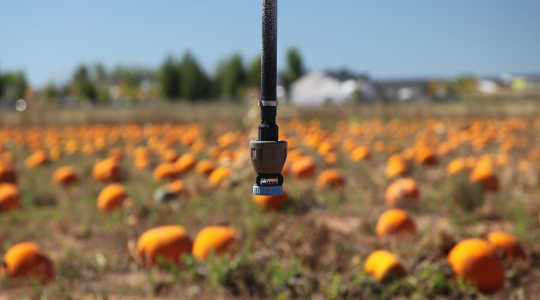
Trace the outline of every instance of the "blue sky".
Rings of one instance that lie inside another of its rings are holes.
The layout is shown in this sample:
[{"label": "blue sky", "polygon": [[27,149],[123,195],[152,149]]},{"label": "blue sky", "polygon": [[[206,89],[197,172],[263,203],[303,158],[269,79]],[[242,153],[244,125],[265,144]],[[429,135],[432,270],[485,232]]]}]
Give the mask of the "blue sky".
[{"label": "blue sky", "polygon": [[[474,0],[435,1],[431,0],[402,1],[398,0],[361,1],[357,0],[279,0],[279,43],[280,63],[287,47],[295,46],[300,49],[310,70],[320,70],[345,66],[381,78],[408,76],[450,76],[464,73],[487,74],[498,74],[502,72],[540,72],[540,1]],[[24,69],[32,84],[41,85],[51,80],[62,82],[68,78],[77,64],[101,62],[110,67],[119,64],[132,64],[144,66],[157,66],[169,52],[180,55],[186,49],[193,51],[207,70],[212,70],[221,58],[237,51],[250,59],[258,53],[260,46],[260,0],[154,0],[150,1],[126,0],[103,1],[99,0],[17,0],[0,3],[0,69]]]}]

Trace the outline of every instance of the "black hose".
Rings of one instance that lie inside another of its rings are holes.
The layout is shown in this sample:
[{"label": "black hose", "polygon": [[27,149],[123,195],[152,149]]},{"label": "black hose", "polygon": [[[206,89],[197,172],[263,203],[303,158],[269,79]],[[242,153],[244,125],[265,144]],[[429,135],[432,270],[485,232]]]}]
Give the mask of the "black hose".
[{"label": "black hose", "polygon": [[277,0],[263,0],[262,25],[262,71],[261,94],[261,100],[265,100],[276,101],[277,70]]},{"label": "black hose", "polygon": [[262,48],[261,63],[262,67],[261,82],[261,97],[260,101],[261,115],[261,123],[259,126],[259,140],[264,141],[278,141],[278,128],[276,124],[277,100],[276,92],[277,82],[277,0],[263,0],[262,23]]}]

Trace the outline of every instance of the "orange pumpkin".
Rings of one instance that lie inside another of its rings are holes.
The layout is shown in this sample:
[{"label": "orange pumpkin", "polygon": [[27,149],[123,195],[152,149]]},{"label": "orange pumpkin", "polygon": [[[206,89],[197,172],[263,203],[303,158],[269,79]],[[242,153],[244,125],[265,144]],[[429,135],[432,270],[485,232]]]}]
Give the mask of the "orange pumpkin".
[{"label": "orange pumpkin", "polygon": [[351,159],[354,161],[359,161],[369,159],[371,155],[368,148],[365,146],[359,146],[354,149],[351,154]]},{"label": "orange pumpkin", "polygon": [[401,156],[397,155],[392,155],[389,159],[387,163],[386,173],[387,177],[392,178],[397,176],[406,174],[408,171],[408,167],[405,161]]},{"label": "orange pumpkin", "polygon": [[177,168],[175,164],[171,163],[160,163],[154,170],[153,175],[156,180],[172,180],[177,179],[180,175],[181,173],[179,169]]},{"label": "orange pumpkin", "polygon": [[187,190],[183,181],[181,180],[176,180],[166,185],[168,186],[166,186],[168,192],[173,194],[176,195],[180,195],[189,196],[189,192]]},{"label": "orange pumpkin", "polygon": [[378,236],[385,236],[395,234],[405,233],[412,234],[416,234],[416,227],[414,223],[405,210],[397,209],[390,209],[383,213],[379,218],[376,225],[376,232]]},{"label": "orange pumpkin", "polygon": [[402,178],[395,181],[387,188],[385,193],[386,203],[389,207],[396,207],[401,208],[410,206],[417,203],[419,199],[419,190],[417,185],[414,179],[408,178]]},{"label": "orange pumpkin", "polygon": [[527,256],[525,252],[516,238],[510,234],[505,232],[490,232],[487,237],[488,242],[494,247],[504,253],[505,257],[510,259],[517,258],[525,259]]},{"label": "orange pumpkin", "polygon": [[123,203],[127,198],[127,194],[125,189],[122,185],[118,184],[110,184],[103,189],[98,196],[97,203],[98,209],[104,212],[108,212],[121,207]]},{"label": "orange pumpkin", "polygon": [[461,173],[468,169],[467,163],[465,159],[461,158],[457,158],[453,160],[447,165],[446,172],[449,175],[453,175]]},{"label": "orange pumpkin", "polygon": [[32,168],[36,167],[41,166],[49,162],[49,158],[46,152],[41,150],[35,152],[25,160],[25,164],[28,168]]},{"label": "orange pumpkin", "polygon": [[292,162],[291,169],[292,174],[296,177],[300,179],[304,179],[312,177],[315,173],[316,165],[314,159],[311,157],[304,157]]},{"label": "orange pumpkin", "polygon": [[193,248],[193,255],[200,260],[206,259],[210,253],[214,252],[217,254],[222,254],[236,238],[236,232],[230,228],[225,226],[209,226],[200,231],[196,237],[194,241]]},{"label": "orange pumpkin", "polygon": [[17,244],[9,249],[4,256],[5,270],[8,276],[16,278],[19,277],[36,279],[43,283],[47,283],[54,279],[55,275],[53,263],[43,251],[35,244],[31,242],[23,242],[18,244]]},{"label": "orange pumpkin", "polygon": [[336,153],[332,152],[331,152],[324,155],[324,161],[327,167],[328,166],[333,166],[337,163],[338,159],[338,155]]},{"label": "orange pumpkin", "polygon": [[20,208],[20,194],[18,188],[14,184],[8,183],[0,183],[0,211],[5,212],[12,210]]},{"label": "orange pumpkin", "polygon": [[74,184],[78,182],[79,178],[72,166],[65,166],[59,168],[54,172],[53,177],[53,181],[54,183],[66,186]]},{"label": "orange pumpkin", "polygon": [[319,176],[317,180],[317,187],[322,188],[327,188],[325,187],[334,188],[339,188],[344,186],[345,184],[345,180],[341,174],[337,169],[329,169],[324,171],[319,175]]},{"label": "orange pumpkin", "polygon": [[377,281],[382,282],[388,281],[395,278],[400,277],[406,274],[405,270],[397,257],[387,251],[382,250],[378,250],[371,253],[366,260],[364,269],[366,273],[374,277]]},{"label": "orange pumpkin", "polygon": [[428,147],[421,146],[416,149],[415,158],[416,156],[416,161],[421,164],[430,166],[439,164],[438,163],[438,159],[436,155],[435,151]]},{"label": "orange pumpkin", "polygon": [[150,162],[148,158],[146,157],[138,157],[134,160],[134,164],[135,168],[139,169],[139,170],[148,168],[150,164]]},{"label": "orange pumpkin", "polygon": [[197,162],[195,157],[193,154],[189,153],[184,153],[175,163],[175,165],[177,169],[180,173],[184,173],[189,171],[195,166]]},{"label": "orange pumpkin", "polygon": [[273,195],[269,196],[263,195],[253,195],[253,201],[259,205],[261,207],[265,209],[276,210],[280,209],[286,203],[287,199],[287,194],[284,190],[283,194],[279,195]]},{"label": "orange pumpkin", "polygon": [[476,165],[473,169],[470,174],[469,179],[472,183],[480,183],[485,190],[490,191],[497,191],[499,186],[498,182],[498,178],[494,172],[492,164],[490,159],[481,159]]},{"label": "orange pumpkin", "polygon": [[168,149],[163,152],[162,151],[161,157],[162,161],[166,163],[172,163],[176,161],[178,157],[178,154],[172,149]]},{"label": "orange pumpkin", "polygon": [[214,170],[210,175],[208,181],[209,179],[210,184],[213,188],[217,188],[220,184],[229,178],[231,174],[231,170],[229,168],[225,167],[219,167]]},{"label": "orange pumpkin", "polygon": [[214,163],[210,160],[203,160],[196,164],[195,170],[198,174],[207,175],[207,176],[211,174],[214,170],[216,167]]},{"label": "orange pumpkin", "polygon": [[158,258],[165,259],[177,263],[180,261],[181,255],[190,253],[192,248],[192,242],[187,232],[184,227],[175,225],[167,225],[153,228],[147,231],[141,235],[137,243],[136,253],[140,263],[150,267],[154,265]]},{"label": "orange pumpkin", "polygon": [[495,249],[485,240],[474,238],[460,241],[450,252],[448,256],[448,261],[456,275],[465,280],[469,281],[481,291],[487,293],[492,293],[503,287],[504,282],[504,267],[502,262],[496,254]]},{"label": "orange pumpkin", "polygon": [[101,182],[105,182],[118,181],[122,178],[122,171],[119,164],[115,159],[108,159],[102,160],[96,163],[93,168],[93,175],[96,180]]}]

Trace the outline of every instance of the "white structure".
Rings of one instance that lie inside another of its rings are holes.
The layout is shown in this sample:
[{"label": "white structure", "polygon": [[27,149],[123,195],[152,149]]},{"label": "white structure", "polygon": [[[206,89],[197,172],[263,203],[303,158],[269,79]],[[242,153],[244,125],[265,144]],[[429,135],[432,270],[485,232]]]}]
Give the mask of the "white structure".
[{"label": "white structure", "polygon": [[330,75],[320,72],[307,74],[292,84],[291,88],[290,97],[291,102],[297,105],[304,106],[309,106],[320,105],[329,103],[336,104],[341,104],[351,99],[358,93],[365,99],[371,99],[375,97],[375,93],[374,89],[370,83],[364,80],[349,79],[344,81],[339,80]]},{"label": "white structure", "polygon": [[498,86],[494,81],[485,79],[479,79],[477,83],[477,89],[480,93],[487,94],[492,94],[497,92],[498,88]]}]

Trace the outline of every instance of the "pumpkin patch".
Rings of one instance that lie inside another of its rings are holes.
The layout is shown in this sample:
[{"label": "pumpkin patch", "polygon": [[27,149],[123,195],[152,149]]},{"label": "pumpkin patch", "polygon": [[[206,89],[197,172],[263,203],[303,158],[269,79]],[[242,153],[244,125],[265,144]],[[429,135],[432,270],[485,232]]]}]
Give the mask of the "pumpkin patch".
[{"label": "pumpkin patch", "polygon": [[244,119],[243,104],[229,117],[216,102],[216,116],[203,121],[197,118],[205,113],[188,113],[192,121],[183,120],[184,109],[171,120],[156,117],[146,123],[146,111],[135,122],[111,122],[0,127],[0,236],[4,260],[0,269],[0,298],[48,297],[53,299],[98,297],[123,298],[151,298],[372,299],[460,299],[490,297],[497,299],[535,299],[538,267],[535,263],[539,249],[538,221],[539,145],[540,119],[532,114],[459,115],[450,104],[432,115],[416,109],[415,104],[403,104],[404,115],[394,116],[380,107],[363,110],[327,108],[335,118],[313,107],[313,117],[304,117],[303,107],[279,120],[279,138],[289,141],[284,169],[284,194],[265,196],[251,194],[255,180],[248,143],[257,133],[257,126]]}]

